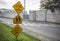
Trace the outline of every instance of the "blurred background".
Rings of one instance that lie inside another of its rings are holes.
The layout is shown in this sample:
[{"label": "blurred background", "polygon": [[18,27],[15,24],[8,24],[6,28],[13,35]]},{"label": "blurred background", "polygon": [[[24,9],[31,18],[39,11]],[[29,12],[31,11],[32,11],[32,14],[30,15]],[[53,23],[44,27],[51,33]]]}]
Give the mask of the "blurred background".
[{"label": "blurred background", "polygon": [[[0,0],[0,22],[1,26],[0,26],[2,29],[2,26],[6,28],[6,27],[2,25],[6,24],[8,27],[9,25],[8,31],[11,33],[9,29],[12,28],[14,28],[15,24],[13,24],[13,20],[17,15],[17,14],[13,7],[12,6],[19,1],[20,1],[24,8],[24,9],[21,13],[20,15],[23,20],[21,21],[23,21],[22,24],[19,25],[22,27],[23,31],[22,32],[26,33],[27,34],[35,39],[36,39],[38,40],[33,40],[29,38],[31,40],[24,40],[25,38],[21,35],[21,37],[23,37],[21,41],[41,41],[39,40],[44,41],[60,41],[60,0]],[[7,40],[9,41],[16,41],[14,40],[9,40],[10,38]],[[3,28],[0,32],[3,33],[1,32],[5,30],[2,30],[5,28]],[[3,40],[3,37],[1,41],[7,41],[5,40]],[[18,39],[20,39],[21,39],[19,35]],[[1,40],[1,36],[2,34],[1,33],[0,38]],[[5,36],[3,35],[5,37],[9,37],[9,36]],[[12,34],[7,34],[7,35],[11,35]],[[23,33],[22,34],[25,35]],[[12,37],[14,35],[11,36]],[[4,24],[2,24],[2,23],[3,23]],[[5,32],[4,33],[5,35]],[[14,38],[12,38],[12,39],[13,39]],[[19,41],[20,41],[21,40],[19,40]],[[23,38],[24,38],[24,39],[23,39]]]}]

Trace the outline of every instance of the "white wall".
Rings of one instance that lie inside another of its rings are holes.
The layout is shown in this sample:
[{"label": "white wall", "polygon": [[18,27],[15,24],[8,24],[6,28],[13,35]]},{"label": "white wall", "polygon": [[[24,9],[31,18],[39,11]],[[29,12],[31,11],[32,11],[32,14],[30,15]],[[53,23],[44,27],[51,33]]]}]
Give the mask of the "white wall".
[{"label": "white wall", "polygon": [[[47,10],[47,15],[46,12],[46,10],[38,10],[40,11],[36,11],[35,10],[36,14],[33,12],[35,11],[30,11],[30,16],[29,14],[30,20],[34,20],[34,13],[36,16],[35,19],[36,17],[36,21],[46,21],[51,22],[60,23],[60,11],[59,10],[55,10],[55,12],[51,12],[50,10]],[[46,15],[45,17],[45,13]],[[45,20],[46,19],[48,20]]]},{"label": "white wall", "polygon": [[45,10],[41,11],[43,10],[38,10],[40,11],[36,11],[36,20],[39,21],[45,21]]},{"label": "white wall", "polygon": [[60,11],[59,10],[55,10],[55,12],[51,12],[49,9],[47,12],[47,21],[53,22],[60,23]]},{"label": "white wall", "polygon": [[33,17],[34,14],[33,11],[30,11],[29,14],[29,20],[35,20],[33,19],[34,15]]}]

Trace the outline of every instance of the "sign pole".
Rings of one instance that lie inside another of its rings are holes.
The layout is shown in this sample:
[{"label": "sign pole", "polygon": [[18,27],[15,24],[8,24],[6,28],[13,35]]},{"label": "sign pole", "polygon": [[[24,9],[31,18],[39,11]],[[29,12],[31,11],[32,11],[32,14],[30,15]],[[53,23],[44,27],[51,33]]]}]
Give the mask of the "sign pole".
[{"label": "sign pole", "polygon": [[16,36],[16,41],[18,41],[17,37]]},{"label": "sign pole", "polygon": [[14,5],[13,6],[14,10],[16,11],[17,15],[13,20],[13,23],[17,25],[11,30],[11,33],[15,35],[16,37],[16,41],[18,41],[17,36],[20,35],[18,34],[22,32],[22,28],[18,25],[21,24],[22,24],[22,19],[19,15],[23,10],[24,9],[20,1],[19,1]]}]

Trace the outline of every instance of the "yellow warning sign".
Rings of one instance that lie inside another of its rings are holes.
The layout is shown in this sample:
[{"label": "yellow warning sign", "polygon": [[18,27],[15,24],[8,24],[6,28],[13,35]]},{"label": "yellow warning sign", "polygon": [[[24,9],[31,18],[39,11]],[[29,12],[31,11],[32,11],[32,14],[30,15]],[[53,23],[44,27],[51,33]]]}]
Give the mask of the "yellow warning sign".
[{"label": "yellow warning sign", "polygon": [[11,30],[12,34],[13,34],[17,37],[19,34],[20,33],[22,32],[22,28],[18,25],[17,25]]},{"label": "yellow warning sign", "polygon": [[22,24],[22,18],[18,15],[13,19],[13,23],[16,24]]},{"label": "yellow warning sign", "polygon": [[20,1],[19,1],[14,5],[13,6],[13,7],[17,13],[18,14],[20,14],[23,10],[24,9]]}]

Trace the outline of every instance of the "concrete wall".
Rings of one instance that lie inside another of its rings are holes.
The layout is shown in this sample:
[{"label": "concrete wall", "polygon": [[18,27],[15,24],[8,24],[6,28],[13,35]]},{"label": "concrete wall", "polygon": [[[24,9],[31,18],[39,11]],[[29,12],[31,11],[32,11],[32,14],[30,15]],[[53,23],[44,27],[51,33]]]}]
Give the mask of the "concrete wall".
[{"label": "concrete wall", "polygon": [[[55,12],[52,12],[50,10],[47,10],[47,13],[46,10],[39,10],[39,11],[35,11],[36,12],[36,14],[34,13],[34,11],[30,11],[31,12],[29,16],[30,16],[30,20],[34,20],[34,16],[37,16],[35,17],[36,21],[48,21],[48,22],[55,22],[55,23],[60,23],[60,11],[59,10],[55,10]],[[35,15],[34,15],[35,14]]]},{"label": "concrete wall", "polygon": [[38,10],[40,11],[36,11],[36,20],[39,21],[45,21],[45,10],[41,11],[43,10]]},{"label": "concrete wall", "polygon": [[31,11],[29,13],[29,20],[34,20],[34,13],[35,12]]},{"label": "concrete wall", "polygon": [[55,10],[55,12],[51,12],[49,9],[47,12],[47,21],[53,22],[60,23],[60,11],[59,10]]}]

